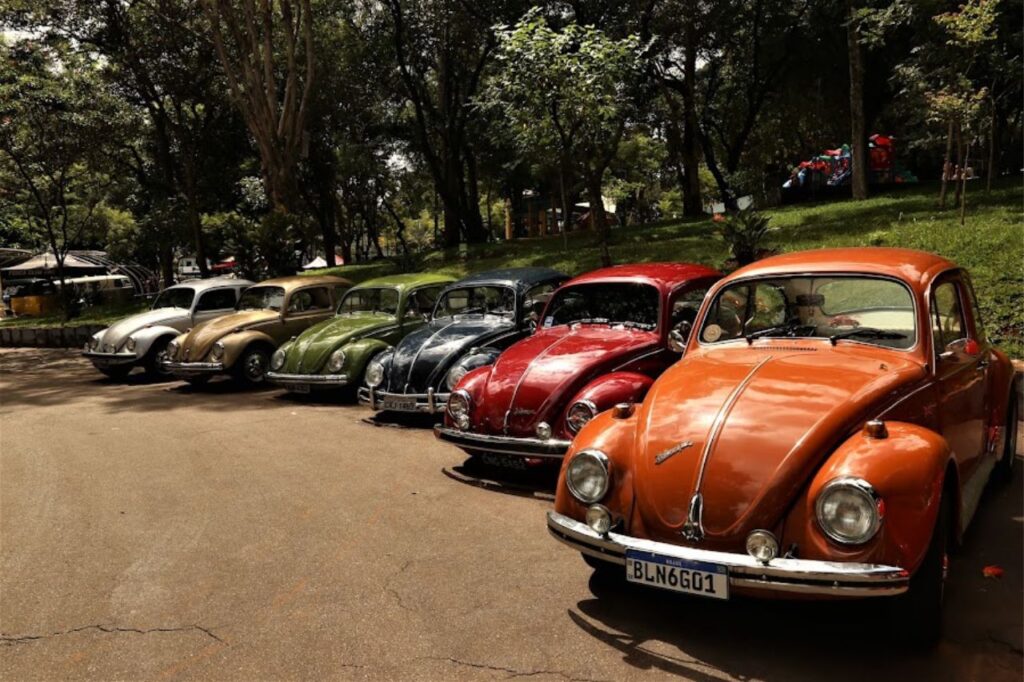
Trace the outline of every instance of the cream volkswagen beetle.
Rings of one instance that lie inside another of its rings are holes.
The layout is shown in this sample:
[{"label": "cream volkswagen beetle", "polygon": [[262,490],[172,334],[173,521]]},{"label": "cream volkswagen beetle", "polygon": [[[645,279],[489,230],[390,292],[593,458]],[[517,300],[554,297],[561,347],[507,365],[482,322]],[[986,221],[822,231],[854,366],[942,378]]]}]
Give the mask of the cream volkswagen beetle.
[{"label": "cream volkswagen beetle", "polygon": [[86,343],[83,354],[101,372],[110,378],[121,379],[127,376],[135,366],[142,366],[148,375],[165,375],[162,365],[168,343],[181,333],[201,322],[233,312],[241,292],[254,283],[249,280],[221,277],[211,279],[187,281],[164,289],[157,297],[148,311],[127,317],[98,332]]}]

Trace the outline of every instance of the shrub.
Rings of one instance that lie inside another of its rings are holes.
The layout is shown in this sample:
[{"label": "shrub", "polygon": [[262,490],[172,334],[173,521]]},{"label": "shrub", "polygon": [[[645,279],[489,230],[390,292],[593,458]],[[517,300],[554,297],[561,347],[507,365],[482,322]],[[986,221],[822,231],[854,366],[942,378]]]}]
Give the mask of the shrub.
[{"label": "shrub", "polygon": [[755,261],[769,251],[768,244],[768,234],[775,229],[769,227],[770,217],[759,213],[752,209],[744,209],[728,217],[715,234],[728,245],[737,265],[741,267]]}]

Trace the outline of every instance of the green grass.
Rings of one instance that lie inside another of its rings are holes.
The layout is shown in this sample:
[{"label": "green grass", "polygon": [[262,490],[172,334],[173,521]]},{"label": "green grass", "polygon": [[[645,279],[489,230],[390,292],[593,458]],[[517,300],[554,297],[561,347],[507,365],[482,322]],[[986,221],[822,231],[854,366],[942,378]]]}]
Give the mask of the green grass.
[{"label": "green grass", "polygon": [[[957,210],[937,210],[937,186],[929,184],[880,195],[861,202],[845,201],[811,204],[807,203],[767,210],[773,229],[770,246],[781,252],[840,246],[897,246],[934,252],[957,262],[972,274],[989,337],[1014,357],[1024,358],[1024,195],[1020,179],[1012,178],[998,183],[987,195],[980,181],[968,185],[966,226],[961,227]],[[470,247],[465,254],[436,252],[425,257],[422,270],[458,276],[499,267],[549,266],[575,275],[600,266],[600,255],[593,234],[586,232],[570,233],[566,249],[561,236],[529,239]],[[715,223],[703,220],[613,230],[610,248],[614,262],[690,261],[722,268],[730,256],[726,245],[715,237]],[[358,282],[395,271],[391,262],[381,262],[339,267],[316,272],[331,272]]]},{"label": "green grass", "polygon": [[99,325],[108,326],[119,319],[148,309],[150,303],[146,301],[132,301],[127,302],[96,306],[84,309],[81,315],[69,321],[63,320],[63,313],[59,312],[48,316],[32,317],[6,318],[0,321],[2,327],[50,328],[66,326],[93,325]]}]

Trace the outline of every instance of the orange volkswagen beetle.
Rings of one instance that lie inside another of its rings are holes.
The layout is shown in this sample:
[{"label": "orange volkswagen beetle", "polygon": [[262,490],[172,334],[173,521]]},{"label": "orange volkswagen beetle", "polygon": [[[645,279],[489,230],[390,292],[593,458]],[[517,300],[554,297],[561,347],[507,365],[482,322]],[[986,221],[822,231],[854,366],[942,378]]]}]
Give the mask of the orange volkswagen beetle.
[{"label": "orange volkswagen beetle", "polygon": [[889,596],[895,622],[912,638],[929,642],[938,636],[947,551],[961,539],[993,469],[1010,470],[1015,454],[1017,411],[1010,360],[986,341],[969,275],[949,260],[926,253],[901,249],[857,248],[801,252],[772,257],[737,271],[712,287],[698,315],[683,358],[656,381],[641,405],[622,404],[596,417],[578,433],[564,461],[548,526],[553,536],[580,552],[593,569],[618,575],[631,582],[718,599],[740,594],[824,598]]}]

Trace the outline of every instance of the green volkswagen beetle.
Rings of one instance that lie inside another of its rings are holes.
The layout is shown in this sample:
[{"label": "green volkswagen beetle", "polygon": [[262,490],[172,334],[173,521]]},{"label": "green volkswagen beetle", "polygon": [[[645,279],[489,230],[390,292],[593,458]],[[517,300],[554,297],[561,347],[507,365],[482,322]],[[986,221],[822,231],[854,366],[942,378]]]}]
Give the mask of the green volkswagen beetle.
[{"label": "green volkswagen beetle", "polygon": [[296,393],[308,393],[314,389],[337,389],[361,384],[363,374],[371,358],[389,348],[428,320],[440,291],[454,279],[430,274],[408,274],[371,279],[350,289],[341,300],[334,317],[313,326],[284,344],[272,356],[267,381]]}]

